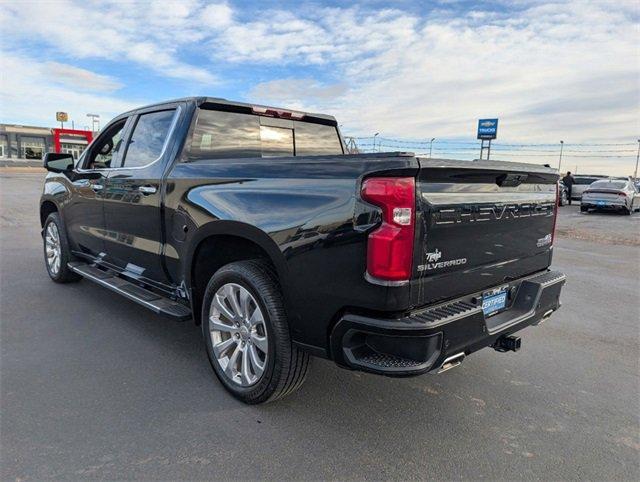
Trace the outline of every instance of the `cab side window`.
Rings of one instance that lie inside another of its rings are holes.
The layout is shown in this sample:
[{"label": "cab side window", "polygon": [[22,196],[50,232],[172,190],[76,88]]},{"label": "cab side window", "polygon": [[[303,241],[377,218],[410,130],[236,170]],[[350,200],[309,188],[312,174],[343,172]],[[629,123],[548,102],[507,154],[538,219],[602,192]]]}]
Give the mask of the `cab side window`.
[{"label": "cab side window", "polygon": [[136,167],[141,167],[150,164],[160,157],[172,123],[176,110],[169,110],[154,112],[140,115],[134,129],[125,155],[125,159],[123,165],[125,168]]},{"label": "cab side window", "polygon": [[118,154],[122,149],[124,128],[126,123],[126,118],[115,123],[111,126],[97,139],[96,144],[92,146],[90,155],[88,156],[84,167],[87,169],[103,169],[116,167],[115,162]]}]

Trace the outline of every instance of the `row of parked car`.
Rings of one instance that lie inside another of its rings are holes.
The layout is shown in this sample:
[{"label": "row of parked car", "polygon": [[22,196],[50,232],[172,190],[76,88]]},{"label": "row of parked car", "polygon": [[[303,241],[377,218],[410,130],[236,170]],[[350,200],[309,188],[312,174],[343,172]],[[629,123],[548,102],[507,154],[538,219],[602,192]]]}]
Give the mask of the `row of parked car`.
[{"label": "row of parked car", "polygon": [[[616,210],[628,215],[636,211],[640,211],[640,181],[634,181],[629,178],[614,178],[602,176],[575,175],[571,194],[572,200],[579,200],[581,212],[588,212],[592,210]],[[562,206],[568,203],[568,189],[560,180],[560,205]]]}]

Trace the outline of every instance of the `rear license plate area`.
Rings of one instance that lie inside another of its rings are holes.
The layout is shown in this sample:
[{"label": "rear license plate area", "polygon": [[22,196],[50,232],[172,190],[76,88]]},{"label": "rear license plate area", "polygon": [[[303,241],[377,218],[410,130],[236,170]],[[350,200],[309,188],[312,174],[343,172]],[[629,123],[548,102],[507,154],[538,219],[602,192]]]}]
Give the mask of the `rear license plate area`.
[{"label": "rear license plate area", "polygon": [[507,294],[507,290],[496,293],[492,293],[483,295],[482,302],[482,308],[485,316],[489,316],[494,314],[506,308]]}]

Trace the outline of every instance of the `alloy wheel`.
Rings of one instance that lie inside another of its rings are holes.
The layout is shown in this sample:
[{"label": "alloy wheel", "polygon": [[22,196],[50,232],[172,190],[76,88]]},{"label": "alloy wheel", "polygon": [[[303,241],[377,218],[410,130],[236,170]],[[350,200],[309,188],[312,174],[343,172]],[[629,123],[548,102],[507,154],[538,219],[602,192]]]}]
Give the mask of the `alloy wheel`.
[{"label": "alloy wheel", "polygon": [[45,248],[47,265],[50,271],[54,276],[58,274],[60,270],[61,261],[61,257],[60,234],[57,226],[54,222],[50,222],[46,228],[45,239]]},{"label": "alloy wheel", "polygon": [[256,300],[248,290],[239,284],[231,283],[226,283],[219,288],[213,298],[209,312],[209,328],[214,358],[222,371],[229,380],[243,387],[247,387],[253,385],[259,381],[265,370],[268,353],[268,336],[263,313]]}]

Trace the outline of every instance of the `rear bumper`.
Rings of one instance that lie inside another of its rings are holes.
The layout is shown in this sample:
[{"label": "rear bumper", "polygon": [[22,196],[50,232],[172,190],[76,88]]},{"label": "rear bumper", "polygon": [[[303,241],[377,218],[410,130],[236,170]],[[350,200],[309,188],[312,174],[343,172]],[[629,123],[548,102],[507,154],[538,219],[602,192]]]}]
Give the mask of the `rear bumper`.
[{"label": "rear bumper", "polygon": [[620,200],[586,200],[583,198],[581,202],[581,207],[585,207],[589,209],[623,209],[627,208],[627,203],[624,199]]},{"label": "rear bumper", "polygon": [[419,309],[403,317],[392,319],[346,314],[336,324],[331,335],[331,349],[334,360],[340,365],[353,369],[391,376],[409,376],[440,370],[445,361],[457,356],[465,356],[485,347],[494,345],[498,339],[545,320],[560,307],[560,293],[566,279],[565,275],[556,271],[547,271],[513,281],[497,287],[506,289],[508,293],[507,309],[486,318],[481,307],[482,291],[447,302]]}]

